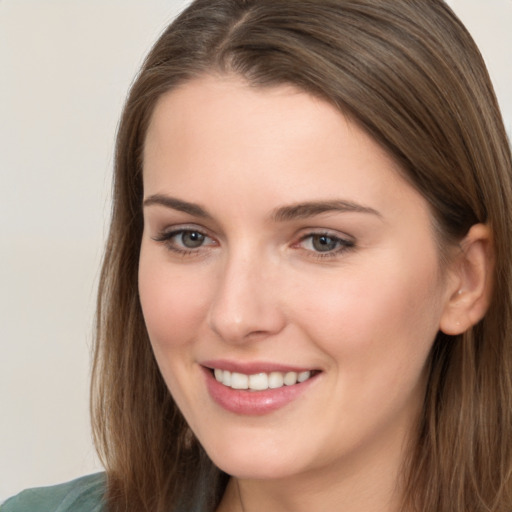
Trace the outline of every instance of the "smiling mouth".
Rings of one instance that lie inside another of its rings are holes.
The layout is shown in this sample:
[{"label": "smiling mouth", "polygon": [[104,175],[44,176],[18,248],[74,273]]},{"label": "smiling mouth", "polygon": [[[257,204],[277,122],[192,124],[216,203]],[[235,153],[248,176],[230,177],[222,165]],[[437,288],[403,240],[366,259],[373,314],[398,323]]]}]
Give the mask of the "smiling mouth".
[{"label": "smiling mouth", "polygon": [[229,388],[237,390],[260,391],[271,389],[278,389],[287,386],[292,386],[307,381],[319,372],[316,370],[312,370],[300,372],[288,371],[290,372],[282,372],[276,371],[268,373],[263,372],[249,375],[236,372],[214,368],[213,373],[216,381]]}]

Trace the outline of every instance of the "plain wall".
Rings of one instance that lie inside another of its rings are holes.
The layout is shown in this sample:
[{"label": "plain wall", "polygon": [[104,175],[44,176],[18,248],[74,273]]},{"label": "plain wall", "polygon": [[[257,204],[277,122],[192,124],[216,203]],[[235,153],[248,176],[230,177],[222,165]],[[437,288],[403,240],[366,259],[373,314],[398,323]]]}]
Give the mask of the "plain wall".
[{"label": "plain wall", "polygon": [[114,134],[126,92],[145,54],[157,36],[185,2],[178,0],[0,0],[0,312],[0,501],[23,487],[54,483],[100,469],[91,444],[88,414],[88,383],[94,306],[99,267],[110,208],[109,201]]},{"label": "plain wall", "polygon": [[[0,0],[0,322],[0,501],[24,487],[55,483],[101,469],[91,444],[88,414],[88,384],[92,327],[97,278],[110,207],[109,199],[114,135],[124,97],[145,53],[169,20],[187,1],[174,0]],[[512,129],[512,0],[455,0],[450,3],[477,39],[492,74],[510,133]]]}]

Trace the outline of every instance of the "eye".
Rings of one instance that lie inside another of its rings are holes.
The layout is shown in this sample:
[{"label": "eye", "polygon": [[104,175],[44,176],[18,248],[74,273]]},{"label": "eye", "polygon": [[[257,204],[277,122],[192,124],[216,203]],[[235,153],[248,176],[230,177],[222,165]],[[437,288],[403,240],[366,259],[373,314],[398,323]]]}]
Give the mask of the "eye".
[{"label": "eye", "polygon": [[342,238],[329,233],[313,233],[305,236],[300,240],[299,244],[302,248],[315,253],[319,256],[324,256],[335,255],[341,252],[354,247],[355,243],[351,240]]},{"label": "eye", "polygon": [[194,249],[200,247],[204,242],[207,236],[197,231],[182,231],[181,233],[174,235],[175,240],[185,247],[190,249]]},{"label": "eye", "polygon": [[334,237],[326,235],[314,235],[310,237],[312,248],[319,252],[325,252],[334,250],[338,247],[340,240]]},{"label": "eye", "polygon": [[215,241],[207,235],[199,230],[193,229],[182,228],[160,233],[157,237],[153,237],[155,241],[163,243],[168,249],[181,254],[189,254],[197,252],[200,249],[205,246],[215,245]]}]

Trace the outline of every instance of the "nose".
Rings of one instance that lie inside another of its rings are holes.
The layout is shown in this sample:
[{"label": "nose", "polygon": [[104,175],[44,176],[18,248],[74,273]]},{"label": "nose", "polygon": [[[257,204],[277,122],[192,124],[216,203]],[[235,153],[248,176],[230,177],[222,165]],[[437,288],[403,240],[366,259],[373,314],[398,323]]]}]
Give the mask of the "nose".
[{"label": "nose", "polygon": [[208,317],[209,327],[226,342],[238,344],[259,339],[263,339],[279,333],[284,327],[286,323],[286,317],[279,303],[279,296],[280,288],[277,276],[279,269],[265,262],[260,258],[242,255],[238,256],[233,256],[226,259],[218,278],[214,296],[211,302]]}]

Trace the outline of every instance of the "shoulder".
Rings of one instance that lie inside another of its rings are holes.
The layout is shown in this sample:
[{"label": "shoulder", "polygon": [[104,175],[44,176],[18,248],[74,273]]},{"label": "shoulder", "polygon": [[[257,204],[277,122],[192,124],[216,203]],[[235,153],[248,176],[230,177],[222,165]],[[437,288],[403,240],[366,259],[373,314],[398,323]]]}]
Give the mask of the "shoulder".
[{"label": "shoulder", "polygon": [[104,472],[79,478],[67,483],[54,486],[29,489],[7,500],[0,508],[0,512],[105,512],[103,500],[106,481]]}]

